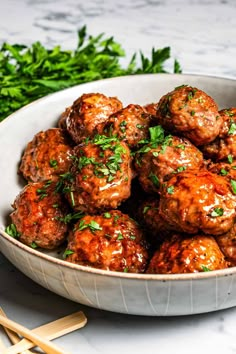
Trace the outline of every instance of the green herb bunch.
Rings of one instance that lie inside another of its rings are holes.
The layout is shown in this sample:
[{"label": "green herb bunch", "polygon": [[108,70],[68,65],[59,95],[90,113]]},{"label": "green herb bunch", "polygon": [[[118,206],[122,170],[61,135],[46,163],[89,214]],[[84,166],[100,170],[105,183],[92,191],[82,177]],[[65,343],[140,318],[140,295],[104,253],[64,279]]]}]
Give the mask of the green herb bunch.
[{"label": "green herb bunch", "polygon": [[[78,31],[78,43],[77,47],[74,51],[62,50],[59,45],[51,49],[45,48],[40,42],[36,42],[28,47],[24,45],[4,43],[0,49],[0,121],[19,108],[39,98],[51,93],[79,84],[105,78],[126,75],[149,73],[162,73],[166,72],[164,67],[165,63],[170,57],[170,48],[166,47],[161,49],[152,49],[151,58],[146,58],[140,50],[140,64],[137,64],[137,53],[133,55],[127,67],[122,67],[120,59],[126,55],[120,44],[115,41],[113,37],[105,38],[103,33],[96,36],[87,35],[86,25]],[[173,72],[180,73],[181,69],[179,63],[175,60],[174,65]]]}]

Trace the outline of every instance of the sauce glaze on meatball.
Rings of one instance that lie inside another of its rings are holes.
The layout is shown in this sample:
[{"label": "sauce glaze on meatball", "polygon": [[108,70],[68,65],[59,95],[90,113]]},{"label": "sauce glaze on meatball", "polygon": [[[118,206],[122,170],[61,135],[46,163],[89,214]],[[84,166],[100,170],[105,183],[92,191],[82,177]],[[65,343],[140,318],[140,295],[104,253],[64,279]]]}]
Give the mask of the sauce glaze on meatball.
[{"label": "sauce glaze on meatball", "polygon": [[131,104],[126,107],[111,115],[104,124],[103,129],[104,134],[114,135],[128,144],[130,148],[135,148],[138,144],[140,140],[148,139],[149,133],[149,128],[151,116],[145,112],[143,108],[138,105]]},{"label": "sauce glaze on meatball", "polygon": [[178,227],[184,232],[194,234],[201,232],[213,235],[218,235],[227,232],[233,225],[235,216],[236,198],[231,191],[229,183],[224,177],[203,170],[201,171],[186,171],[178,174],[165,183],[160,198],[160,213],[163,218],[172,225]]},{"label": "sauce glaze on meatball", "polygon": [[78,144],[82,142],[87,137],[93,137],[95,133],[97,133],[96,127],[101,123],[105,122],[109,116],[117,111],[122,108],[122,103],[115,97],[108,97],[100,93],[87,93],[89,94],[84,94],[76,100],[68,111],[68,115],[66,119],[66,126],[69,133],[74,141]]},{"label": "sauce glaze on meatball", "polygon": [[236,158],[236,108],[231,108],[229,109],[222,109],[219,113],[223,121],[219,134],[219,135],[215,140],[208,144],[202,146],[202,150],[206,158],[210,158],[216,161],[226,161],[230,155],[232,158]]},{"label": "sauce glaze on meatball", "polygon": [[135,156],[135,168],[142,188],[148,193],[159,192],[162,183],[170,178],[175,174],[186,170],[195,169],[200,169],[203,165],[203,157],[201,152],[187,139],[175,136],[168,136],[160,143],[152,143],[141,149]]},{"label": "sauce glaze on meatball", "polygon": [[168,93],[161,98],[159,102],[156,114],[159,125],[160,124],[166,129],[176,135],[180,134],[188,139],[197,146],[206,144],[214,140],[218,136],[222,121],[221,117],[218,112],[218,107],[214,100],[204,92],[196,88],[187,85],[183,85]]},{"label": "sauce glaze on meatball", "polygon": [[147,273],[167,274],[190,273],[208,271],[227,268],[228,264],[216,241],[212,236],[202,235],[189,236],[177,235],[173,235],[171,238],[163,242],[159,250],[156,251],[151,260],[148,268]]},{"label": "sauce glaze on meatball", "polygon": [[88,215],[84,216],[75,226],[69,237],[69,242],[65,254],[68,254],[67,261],[74,263],[106,270],[136,273],[143,273],[146,269],[148,258],[147,243],[141,230],[137,223],[127,215],[117,210],[112,210],[101,215],[92,216]]},{"label": "sauce glaze on meatball", "polygon": [[71,159],[72,145],[66,134],[62,129],[56,128],[53,128],[37,133],[31,142],[29,142],[22,157],[19,172],[22,173],[25,179],[30,182],[37,182],[58,179],[59,175],[65,173],[69,168],[71,164]]},{"label": "sauce glaze on meatball", "polygon": [[115,138],[109,138],[105,136],[97,136],[93,141],[86,144],[76,146],[73,152],[73,165],[71,169],[71,179],[67,187],[70,192],[66,194],[73,209],[80,210],[93,214],[102,211],[110,209],[114,209],[118,207],[122,201],[126,200],[130,196],[131,188],[131,179],[130,152],[128,146],[124,143]]},{"label": "sauce glaze on meatball", "polygon": [[55,193],[55,184],[50,181],[45,182],[37,182],[26,185],[19,195],[16,198],[13,205],[14,210],[10,216],[12,221],[15,225],[17,230],[20,235],[18,240],[34,248],[39,247],[47,249],[54,249],[65,241],[67,236],[68,226],[63,220],[68,212],[68,206],[62,198],[60,194]]}]

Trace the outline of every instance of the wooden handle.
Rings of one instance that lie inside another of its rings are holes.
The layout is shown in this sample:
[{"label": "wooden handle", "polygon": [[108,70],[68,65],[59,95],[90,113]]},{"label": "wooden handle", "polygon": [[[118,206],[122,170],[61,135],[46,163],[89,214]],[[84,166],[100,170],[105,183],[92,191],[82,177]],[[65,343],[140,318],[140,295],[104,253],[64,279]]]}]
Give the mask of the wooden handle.
[{"label": "wooden handle", "polygon": [[[66,352],[61,350],[61,349],[54,344],[47,340],[34,333],[28,329],[21,325],[1,315],[0,316],[0,324],[20,334],[33,342],[38,346],[44,350],[47,354],[66,354]],[[14,349],[15,346],[13,346],[8,349],[5,350],[4,354],[15,354],[19,353],[19,351]]]}]

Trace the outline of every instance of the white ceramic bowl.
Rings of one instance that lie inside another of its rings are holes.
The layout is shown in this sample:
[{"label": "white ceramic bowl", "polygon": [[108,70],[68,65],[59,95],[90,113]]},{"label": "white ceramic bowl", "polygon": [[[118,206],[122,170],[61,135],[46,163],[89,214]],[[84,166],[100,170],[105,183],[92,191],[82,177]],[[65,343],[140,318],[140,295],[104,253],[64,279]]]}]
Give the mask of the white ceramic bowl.
[{"label": "white ceramic bowl", "polygon": [[61,112],[83,93],[94,92],[99,92],[120,98],[124,104],[133,103],[144,104],[158,101],[161,96],[179,85],[188,84],[195,86],[205,91],[214,98],[221,108],[228,108],[236,105],[236,81],[232,80],[205,76],[156,74],[157,75],[141,75],[109,79],[81,85],[50,95],[31,104],[14,113],[0,124],[0,149],[1,153],[0,164],[0,250],[16,267],[33,280],[48,289],[62,296],[85,305],[111,311],[131,314],[159,316],[182,315],[201,313],[232,307],[236,305],[236,267],[228,269],[203,273],[168,275],[133,274],[104,271],[68,263],[59,258],[55,252],[42,252],[33,249],[8,236],[4,231],[13,200],[22,188],[17,172],[17,168],[23,149],[36,133],[55,125]]}]

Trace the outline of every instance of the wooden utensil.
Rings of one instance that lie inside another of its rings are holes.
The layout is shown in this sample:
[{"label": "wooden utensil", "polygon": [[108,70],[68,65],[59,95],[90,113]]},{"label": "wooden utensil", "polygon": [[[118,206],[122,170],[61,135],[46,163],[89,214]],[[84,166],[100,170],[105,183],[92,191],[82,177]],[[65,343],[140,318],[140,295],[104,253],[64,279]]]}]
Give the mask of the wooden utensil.
[{"label": "wooden utensil", "polygon": [[[61,349],[51,342],[35,333],[34,333],[25,327],[1,315],[0,316],[0,324],[20,334],[33,342],[38,346],[44,350],[47,354],[66,354],[66,352]],[[15,351],[14,346],[11,347],[6,349],[4,353],[5,354],[13,354],[19,353],[19,350]]]},{"label": "wooden utensil", "polygon": [[[48,340],[52,340],[59,337],[69,333],[85,326],[87,322],[87,319],[83,312],[79,311],[49,323],[41,326],[30,331]],[[24,351],[24,354],[26,354],[26,350],[31,348],[36,345],[27,339],[22,339],[19,343],[19,337],[17,341],[17,337],[13,332],[14,338],[13,338],[15,345],[11,347],[11,353],[19,353]],[[4,312],[0,307],[0,314],[6,317]],[[13,352],[13,348],[15,351]]]}]

